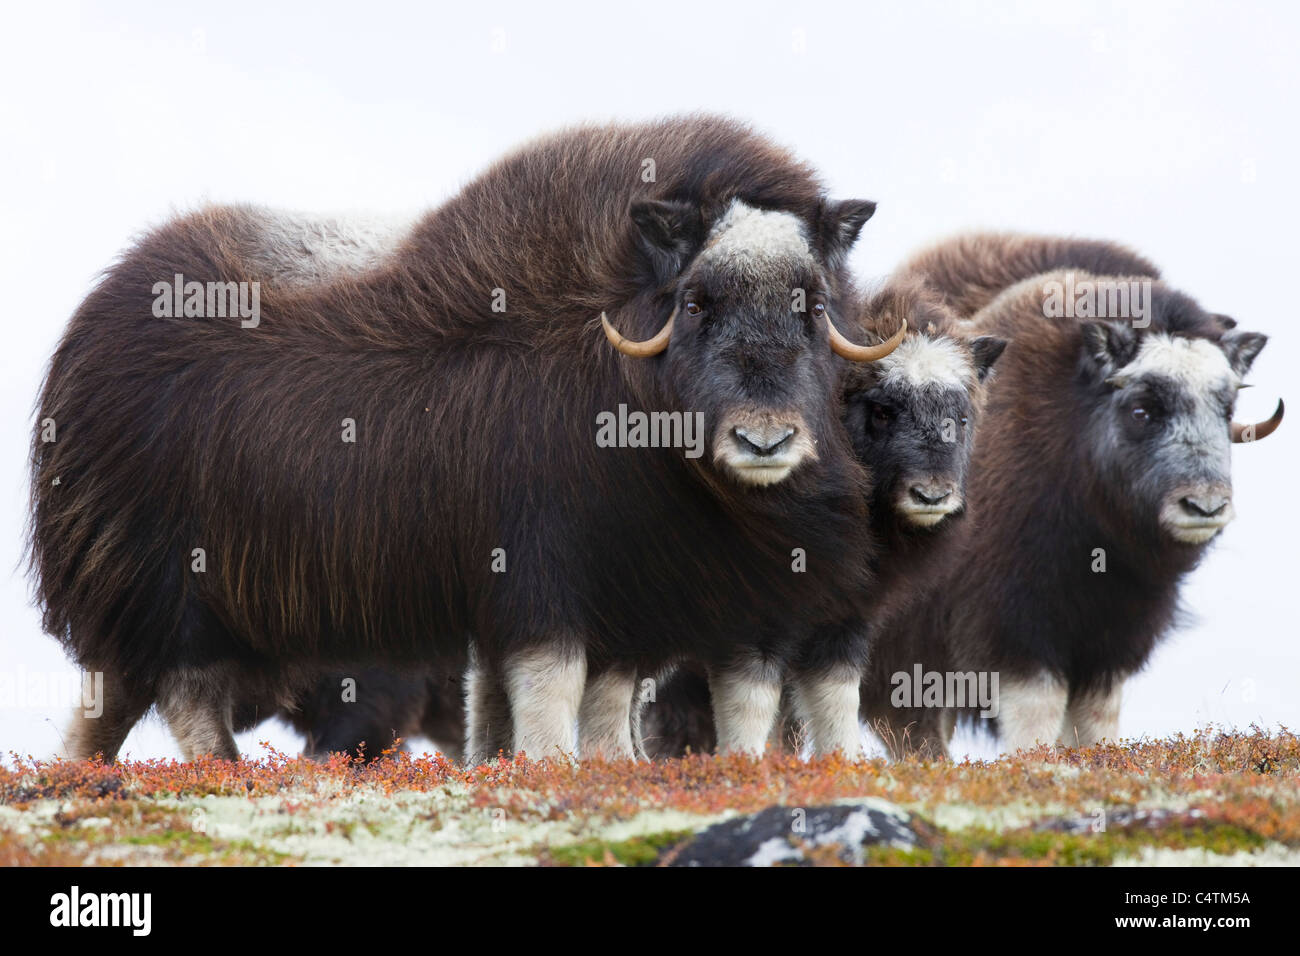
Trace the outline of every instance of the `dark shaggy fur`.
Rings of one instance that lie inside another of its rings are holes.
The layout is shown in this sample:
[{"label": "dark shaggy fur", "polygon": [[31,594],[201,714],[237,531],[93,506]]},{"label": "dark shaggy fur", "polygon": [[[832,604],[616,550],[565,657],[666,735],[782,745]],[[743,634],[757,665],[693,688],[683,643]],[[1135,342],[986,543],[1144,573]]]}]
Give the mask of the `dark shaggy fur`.
[{"label": "dark shaggy fur", "polygon": [[[179,272],[196,281],[247,279],[239,210],[209,210],[179,219],[145,236],[106,274],[75,314],[51,362],[36,416],[59,424],[57,442],[32,441],[31,556],[46,627],[84,668],[105,671],[109,711],[98,727],[74,733],[73,752],[113,754],[131,724],[160,696],[168,713],[206,726],[190,738],[230,756],[231,695],[256,681],[259,696],[286,702],[325,667],[384,662],[461,666],[469,633],[489,663],[538,645],[588,657],[598,666],[652,670],[676,659],[700,659],[722,668],[749,654],[781,667],[798,657],[808,622],[843,620],[868,590],[867,475],[852,459],[833,392],[840,367],[812,320],[771,330],[757,314],[715,344],[706,325],[681,319],[665,355],[638,361],[615,354],[599,330],[602,309],[629,338],[647,338],[663,324],[679,294],[674,278],[689,264],[708,225],[733,198],[798,215],[818,244],[832,316],[847,288],[842,260],[870,208],[832,205],[809,168],[739,123],[697,116],[635,126],[586,127],[540,140],[501,161],[424,219],[383,267],[316,287],[264,287],[260,323],[151,316],[154,284]],[[596,412],[618,408],[703,410],[708,421],[757,395],[798,408],[819,440],[818,457],[777,487],[749,489],[671,449],[597,449]],[[629,216],[629,206],[645,200],[662,200],[685,212],[669,231]],[[791,574],[793,548],[804,548],[812,574]],[[640,179],[645,157],[656,159],[657,182]],[[355,420],[356,443],[341,442],[342,420]],[[505,549],[508,572],[491,571],[494,549]],[[507,312],[492,312],[495,289],[506,290]],[[191,569],[198,548],[206,552],[206,571]]]},{"label": "dark shaggy fur", "polygon": [[910,257],[902,268],[907,272],[923,278],[958,316],[970,317],[986,306],[1004,290],[1022,280],[1059,269],[1072,269],[1100,276],[1139,276],[1158,279],[1161,273],[1151,261],[1113,241],[1007,233],[975,233],[958,236],[933,245]]},{"label": "dark shaggy fur", "polygon": [[[1174,623],[1180,582],[1202,559],[1208,546],[1174,542],[1157,527],[1149,495],[1135,484],[1112,477],[1144,470],[1141,440],[1119,449],[1097,448],[1088,439],[1090,425],[1111,412],[1118,395],[1097,355],[1115,346],[1120,354],[1103,356],[1118,363],[1135,352],[1142,336],[1161,332],[1215,342],[1243,374],[1265,341],[1263,335],[1227,331],[1236,323],[1204,310],[1188,297],[1154,281],[1151,327],[1139,332],[1088,320],[1043,317],[1042,283],[1063,273],[1031,278],[999,294],[998,284],[1026,277],[1036,265],[1073,266],[1112,262],[1154,276],[1155,269],[1118,246],[1028,237],[972,236],[938,247],[911,261],[954,303],[972,305],[991,299],[969,324],[970,333],[997,335],[1011,342],[999,364],[972,465],[969,498],[971,515],[957,533],[952,558],[910,607],[879,632],[863,690],[863,714],[903,748],[945,753],[956,713],[936,708],[897,708],[891,702],[891,676],[921,663],[927,671],[998,671],[1003,682],[1045,672],[1068,686],[1071,703],[1083,695],[1106,693],[1146,663],[1154,646]],[[1106,573],[1092,569],[1097,548],[1105,549]]]}]

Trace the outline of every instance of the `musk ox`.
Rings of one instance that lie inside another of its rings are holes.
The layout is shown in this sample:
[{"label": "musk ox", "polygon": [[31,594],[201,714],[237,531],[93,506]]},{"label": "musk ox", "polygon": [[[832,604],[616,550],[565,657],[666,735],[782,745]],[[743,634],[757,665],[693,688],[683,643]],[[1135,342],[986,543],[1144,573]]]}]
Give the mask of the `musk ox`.
[{"label": "musk ox", "polygon": [[1014,233],[989,232],[958,235],[924,249],[910,257],[902,268],[909,273],[922,278],[926,285],[957,315],[968,319],[1008,288],[1025,279],[1060,269],[1071,269],[1100,276],[1131,276],[1160,279],[1160,271],[1151,261],[1114,241]]},{"label": "musk ox", "polygon": [[[943,298],[912,274],[900,273],[862,303],[859,322],[882,337],[891,335],[906,323],[909,332],[889,358],[847,370],[844,382],[844,420],[855,454],[873,473],[868,522],[878,550],[871,563],[876,577],[862,618],[848,625],[869,635],[917,594],[916,582],[931,576],[964,516],[968,466],[986,393],[986,379],[1007,342],[996,336],[968,336]],[[645,705],[640,726],[646,753],[653,757],[679,756],[687,750],[706,753],[716,745],[707,684],[700,668],[684,667],[665,677],[655,689],[654,701]],[[787,744],[810,714],[796,697],[786,704],[792,718],[783,729]]]},{"label": "musk ox", "polygon": [[260,701],[252,694],[235,691],[232,724],[236,733],[251,729],[270,717],[280,717],[304,737],[303,753],[314,758],[340,752],[371,761],[392,750],[397,743],[418,734],[430,739],[440,753],[453,760],[462,759],[464,739],[464,699],[461,673],[418,669],[402,672],[388,668],[369,666],[347,673],[329,673],[297,691],[288,707],[280,700]]},{"label": "musk ox", "polygon": [[[923,584],[922,597],[888,622],[878,635],[863,692],[863,715],[910,748],[944,754],[956,718],[990,717],[1005,749],[1017,749],[1040,741],[1087,745],[1116,735],[1122,682],[1143,665],[1173,622],[1180,583],[1232,516],[1230,450],[1232,442],[1268,434],[1280,421],[1282,409],[1260,427],[1232,423],[1236,392],[1267,337],[1234,329],[1232,319],[1205,311],[1192,298],[1165,285],[1146,261],[1112,244],[1025,237],[973,236],[935,247],[911,262],[949,302],[979,309],[968,323],[969,334],[996,335],[1011,342],[998,367],[971,467],[970,516],[957,532],[953,559]],[[961,699],[979,675],[998,675],[997,707],[984,709]],[[1097,305],[1126,283],[1135,315],[1113,315]],[[918,672],[940,674],[943,690],[927,701],[909,678]],[[1087,308],[1060,309],[1064,289],[1095,296]],[[1099,275],[1075,270],[1109,263],[1120,271]]]},{"label": "musk ox", "polygon": [[[74,756],[114,755],[131,726],[156,702],[186,755],[236,756],[231,716],[237,693],[287,705],[325,669],[373,665],[459,667],[473,651],[470,738],[486,753],[504,746],[538,756],[573,751],[571,732],[582,710],[581,753],[628,753],[633,674],[679,659],[705,661],[726,716],[719,730],[728,749],[759,750],[773,722],[782,674],[830,702],[822,723],[840,729],[850,703],[856,713],[859,642],[844,639],[806,661],[807,623],[850,617],[870,583],[865,491],[869,479],[839,426],[835,395],[842,361],[879,360],[898,343],[855,346],[834,328],[850,282],[843,261],[874,204],[828,200],[812,169],[738,122],[698,116],[634,125],[586,126],[536,141],[501,160],[360,267],[323,283],[267,282],[250,322],[204,314],[202,290],[259,281],[242,235],[257,253],[261,225],[247,209],[212,209],[175,220],[145,236],[111,268],[78,309],[54,355],[39,401],[32,451],[31,558],[46,627],[84,668],[105,674],[104,716],[75,722],[67,741]],[[671,444],[684,444],[695,420],[706,428],[695,454],[620,436],[615,448],[597,443],[598,427],[621,406],[656,415]],[[175,276],[185,308],[157,308]]]}]

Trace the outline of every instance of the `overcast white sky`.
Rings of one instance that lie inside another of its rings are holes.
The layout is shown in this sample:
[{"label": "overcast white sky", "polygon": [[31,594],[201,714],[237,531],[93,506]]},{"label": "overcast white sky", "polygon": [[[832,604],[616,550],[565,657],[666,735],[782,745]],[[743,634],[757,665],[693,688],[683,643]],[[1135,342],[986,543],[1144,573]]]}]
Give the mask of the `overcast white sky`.
[{"label": "overcast white sky", "polygon": [[[96,275],[138,230],[203,200],[256,202],[308,210],[406,210],[435,204],[505,149],[539,131],[587,118],[638,118],[691,109],[721,110],[749,119],[817,164],[838,194],[879,200],[853,261],[862,276],[881,276],[917,245],[964,228],[996,227],[1119,238],[1155,259],[1171,282],[1271,338],[1241,399],[1241,418],[1264,418],[1281,393],[1300,409],[1293,368],[1300,364],[1293,280],[1297,255],[1300,6],[1292,3],[742,3],[664,2],[648,4],[308,4],[224,3],[186,13],[181,4],[13,4],[0,39],[0,177],[4,194],[0,249],[4,302],[0,383],[0,675],[70,671],[56,642],[42,634],[20,566],[27,448],[34,401],[44,366],[68,317]],[[1300,726],[1300,646],[1294,601],[1300,521],[1295,505],[1298,421],[1291,421],[1271,440],[1233,450],[1238,516],[1183,592],[1196,623],[1169,640],[1128,690],[1120,731],[1129,736],[1189,731],[1205,722]],[[0,706],[0,750],[47,757],[59,746],[63,709]],[[136,757],[179,755],[160,723],[153,718],[134,731],[124,750]],[[291,750],[299,739],[283,726],[267,725],[239,742],[250,753],[260,738]]]}]

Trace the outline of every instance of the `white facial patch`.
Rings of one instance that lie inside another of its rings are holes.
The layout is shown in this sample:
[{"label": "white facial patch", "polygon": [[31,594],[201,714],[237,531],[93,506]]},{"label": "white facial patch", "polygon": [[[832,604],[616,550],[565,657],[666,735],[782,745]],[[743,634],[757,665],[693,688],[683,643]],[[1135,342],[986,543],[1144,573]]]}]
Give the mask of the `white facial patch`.
[{"label": "white facial patch", "polygon": [[969,358],[956,342],[945,338],[932,339],[926,335],[910,335],[890,354],[875,364],[880,373],[882,384],[915,388],[934,386],[957,389],[967,388],[974,381],[975,375]]},{"label": "white facial patch", "polygon": [[1175,416],[1167,439],[1180,445],[1198,448],[1207,456],[1216,448],[1226,453],[1227,428],[1223,422],[1217,395],[1225,389],[1239,386],[1240,378],[1232,369],[1223,351],[1208,340],[1161,334],[1148,336],[1142,343],[1135,359],[1113,376],[1120,385],[1151,375],[1173,381],[1194,404],[1194,412]]},{"label": "white facial patch", "polygon": [[1224,352],[1215,344],[1205,339],[1184,337],[1158,333],[1146,337],[1140,346],[1137,356],[1114,376],[1121,382],[1148,374],[1155,374],[1175,381],[1193,394],[1207,395],[1225,387],[1239,385],[1240,378],[1232,369]]},{"label": "white facial patch", "polygon": [[816,263],[804,223],[792,213],[757,209],[735,199],[727,211],[713,226],[697,261],[739,274],[746,279],[758,280],[786,274],[794,267],[809,267]]}]

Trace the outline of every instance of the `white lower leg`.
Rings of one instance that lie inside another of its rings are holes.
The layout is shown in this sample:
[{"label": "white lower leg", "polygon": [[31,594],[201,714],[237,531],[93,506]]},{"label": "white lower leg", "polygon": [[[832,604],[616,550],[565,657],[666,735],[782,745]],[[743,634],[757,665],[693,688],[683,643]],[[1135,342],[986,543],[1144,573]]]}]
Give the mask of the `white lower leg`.
[{"label": "white lower leg", "polygon": [[182,669],[168,673],[159,684],[158,708],[176,739],[186,760],[191,761],[202,755],[209,755],[222,759],[237,760],[239,756],[233,733],[230,675],[226,668],[218,666]]},{"label": "white lower leg", "polygon": [[514,751],[524,751],[530,759],[571,755],[574,751],[574,731],[583,694],[586,674],[585,652],[546,647],[538,647],[517,654],[507,661],[504,671],[514,725]]},{"label": "white lower leg", "polygon": [[64,744],[63,755],[75,760],[90,759],[98,753],[108,762],[113,761],[133,726],[145,713],[153,701],[153,689],[134,687],[115,672],[89,671],[83,675],[81,704],[74,713]]},{"label": "white lower leg", "polygon": [[1065,715],[1068,696],[1066,686],[1059,678],[1045,671],[1027,678],[1002,678],[1000,682],[998,704],[999,738],[1003,751],[1010,752],[1032,747],[1038,744],[1054,744],[1060,734]]},{"label": "white lower leg", "polygon": [[630,759],[635,756],[632,733],[633,711],[633,697],[635,690],[635,674],[631,672],[606,671],[588,679],[582,698],[578,721],[579,731],[579,753],[581,758]]},{"label": "white lower leg", "polygon": [[859,720],[859,700],[860,674],[855,670],[840,669],[823,673],[796,675],[792,681],[795,709],[800,719],[806,724],[813,753],[818,754],[842,753],[851,758],[858,758],[862,752],[862,741]]},{"label": "white lower leg", "polygon": [[750,666],[710,673],[709,682],[714,712],[719,753],[737,752],[761,755],[779,714],[781,693],[781,682],[775,669],[762,666]]},{"label": "white lower leg", "polygon": [[1117,740],[1122,693],[1122,683],[1117,681],[1107,690],[1097,689],[1072,696],[1069,702],[1060,742],[1069,747],[1090,747],[1103,740]]},{"label": "white lower leg", "polygon": [[505,686],[499,674],[475,663],[467,672],[466,715],[466,762],[472,765],[495,759],[502,753],[512,757],[513,725],[510,714],[510,704]]}]

